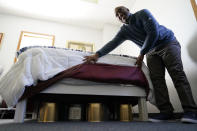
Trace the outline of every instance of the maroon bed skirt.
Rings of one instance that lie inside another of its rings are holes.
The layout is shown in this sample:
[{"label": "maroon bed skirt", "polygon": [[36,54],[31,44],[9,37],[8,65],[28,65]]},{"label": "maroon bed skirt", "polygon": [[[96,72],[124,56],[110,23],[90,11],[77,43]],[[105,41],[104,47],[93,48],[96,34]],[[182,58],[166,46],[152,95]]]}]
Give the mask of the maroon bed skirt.
[{"label": "maroon bed skirt", "polygon": [[100,63],[94,64],[90,64],[82,63],[84,64],[80,64],[68,69],[63,71],[52,78],[45,81],[39,81],[37,85],[35,86],[33,86],[25,87],[25,91],[20,100],[30,97],[42,91],[50,86],[55,83],[59,81],[64,78],[73,78],[77,79],[93,81],[98,82],[112,83],[125,84],[132,84],[137,86],[144,87],[147,92],[148,92],[149,88],[148,82],[144,74],[141,69],[137,67],[125,66],[114,65],[106,64],[98,64]]}]

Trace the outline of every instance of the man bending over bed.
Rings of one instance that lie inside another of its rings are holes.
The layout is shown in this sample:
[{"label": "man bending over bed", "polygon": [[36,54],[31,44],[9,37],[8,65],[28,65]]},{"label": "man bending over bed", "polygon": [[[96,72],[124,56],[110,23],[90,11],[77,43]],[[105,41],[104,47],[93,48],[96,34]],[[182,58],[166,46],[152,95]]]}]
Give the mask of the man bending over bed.
[{"label": "man bending over bed", "polygon": [[94,63],[101,57],[107,54],[118,46],[126,40],[130,40],[142,48],[138,57],[137,56],[136,65],[141,68],[144,57],[145,54],[147,58],[147,65],[150,71],[150,75],[155,91],[156,105],[160,111],[160,114],[157,115],[149,119],[149,120],[153,122],[158,122],[173,119],[173,107],[169,99],[169,96],[165,80],[165,68],[167,69],[173,81],[175,87],[178,93],[184,112],[184,114],[181,120],[183,122],[197,123],[197,106],[194,101],[192,94],[190,85],[184,72],[181,57],[181,47],[179,43],[176,39],[173,32],[169,29],[159,24],[150,12],[146,9],[141,10],[135,13],[130,13],[128,8],[123,6],[115,7],[115,15],[123,24],[116,36],[103,47],[99,50],[93,55],[84,57],[86,58],[83,60],[89,63]]}]

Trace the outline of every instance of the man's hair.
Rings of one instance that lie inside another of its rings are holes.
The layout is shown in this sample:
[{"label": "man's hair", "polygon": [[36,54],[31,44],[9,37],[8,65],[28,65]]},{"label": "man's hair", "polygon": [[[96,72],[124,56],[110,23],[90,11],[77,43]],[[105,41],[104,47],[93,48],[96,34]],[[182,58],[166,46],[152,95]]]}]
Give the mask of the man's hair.
[{"label": "man's hair", "polygon": [[118,16],[118,13],[121,13],[126,10],[129,11],[129,9],[124,6],[119,6],[115,8],[115,15]]}]

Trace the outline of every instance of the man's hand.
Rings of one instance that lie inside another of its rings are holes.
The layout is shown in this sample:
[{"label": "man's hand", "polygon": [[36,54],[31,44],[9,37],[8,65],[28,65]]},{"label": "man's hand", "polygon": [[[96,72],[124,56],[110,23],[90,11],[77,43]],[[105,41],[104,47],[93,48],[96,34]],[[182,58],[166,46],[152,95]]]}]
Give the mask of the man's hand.
[{"label": "man's hand", "polygon": [[142,66],[142,64],[144,57],[145,56],[140,54],[137,58],[135,65],[137,65],[140,69]]},{"label": "man's hand", "polygon": [[98,54],[96,54],[92,55],[83,57],[86,58],[82,60],[86,62],[84,63],[92,63],[93,64],[97,62],[95,61],[97,61],[99,57]]}]

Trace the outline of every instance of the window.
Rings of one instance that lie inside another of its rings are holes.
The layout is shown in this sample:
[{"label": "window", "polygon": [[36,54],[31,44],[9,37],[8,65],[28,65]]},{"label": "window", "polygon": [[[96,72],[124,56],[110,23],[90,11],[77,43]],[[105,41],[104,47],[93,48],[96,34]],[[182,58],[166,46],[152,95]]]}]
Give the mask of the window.
[{"label": "window", "polygon": [[[55,35],[54,37],[54,35],[50,35],[46,34],[36,33],[24,31],[22,31],[20,35],[19,42],[18,41],[17,51],[22,48],[28,46],[54,46]],[[16,57],[14,61],[15,63],[16,61]]]},{"label": "window", "polygon": [[67,44],[67,48],[79,50],[88,51],[93,52],[94,50],[94,44],[90,43],[76,42],[72,41],[68,41]]},{"label": "window", "polygon": [[26,46],[54,46],[54,42],[55,36],[53,35],[44,34],[38,33],[34,33],[30,32],[22,31],[20,37],[17,49],[18,50]]}]

